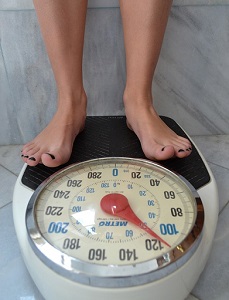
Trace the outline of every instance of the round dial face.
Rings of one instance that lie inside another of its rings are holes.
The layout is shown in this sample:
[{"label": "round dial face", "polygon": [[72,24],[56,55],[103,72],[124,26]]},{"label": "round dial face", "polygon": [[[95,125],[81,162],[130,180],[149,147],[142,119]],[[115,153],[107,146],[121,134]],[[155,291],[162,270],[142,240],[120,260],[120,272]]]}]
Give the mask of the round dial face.
[{"label": "round dial face", "polygon": [[[58,173],[41,186],[31,199],[27,213],[27,226],[32,242],[39,251],[51,261],[55,261],[55,257],[60,255],[57,265],[65,257],[65,266],[70,263],[71,269],[74,273],[74,264],[79,264],[79,268],[86,269],[92,266],[110,266],[112,275],[122,275],[143,272],[149,272],[148,265],[153,271],[169,264],[189,251],[196,238],[200,234],[203,224],[203,218],[200,222],[197,206],[197,198],[186,183],[178,176],[157,164],[145,160],[125,158],[105,158],[88,161],[71,166]],[[142,265],[141,269],[136,269],[136,265]],[[203,206],[199,209],[203,212]],[[127,271],[129,266],[131,270]]]}]

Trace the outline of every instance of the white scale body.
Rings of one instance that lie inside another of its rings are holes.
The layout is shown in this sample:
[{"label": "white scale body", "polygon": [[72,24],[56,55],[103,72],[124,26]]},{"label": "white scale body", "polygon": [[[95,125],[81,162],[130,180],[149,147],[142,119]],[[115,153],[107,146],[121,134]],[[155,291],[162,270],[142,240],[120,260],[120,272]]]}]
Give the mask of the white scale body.
[{"label": "white scale body", "polygon": [[210,253],[218,219],[218,195],[216,183],[211,171],[202,155],[197,149],[207,169],[211,179],[208,183],[197,190],[204,207],[204,223],[201,238],[197,248],[190,258],[181,266],[176,262],[172,263],[175,267],[172,273],[166,274],[161,278],[141,285],[125,287],[99,287],[87,285],[77,282],[59,274],[46,265],[35,253],[28,238],[26,223],[26,212],[28,204],[35,191],[22,184],[22,177],[25,171],[26,165],[22,169],[15,186],[13,200],[13,214],[15,227],[22,254],[26,265],[32,278],[46,300],[71,300],[75,299],[84,300],[92,299],[97,300],[121,300],[128,299],[137,300],[141,299],[148,300],[152,300],[156,299],[165,300],[169,299],[174,300],[184,300],[192,290],[205,266]]}]

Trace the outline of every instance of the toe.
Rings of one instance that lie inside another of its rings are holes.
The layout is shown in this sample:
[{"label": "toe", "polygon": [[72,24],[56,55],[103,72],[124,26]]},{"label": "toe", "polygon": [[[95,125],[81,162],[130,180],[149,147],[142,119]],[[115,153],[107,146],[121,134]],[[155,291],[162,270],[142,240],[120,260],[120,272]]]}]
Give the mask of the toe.
[{"label": "toe", "polygon": [[176,148],[175,153],[175,155],[179,158],[184,158],[190,155],[192,151],[192,148],[191,147],[183,146],[184,147],[180,147]]},{"label": "toe", "polygon": [[189,155],[185,149],[179,148],[180,149],[176,149],[175,152],[176,157],[180,158],[184,158]]},{"label": "toe", "polygon": [[42,154],[41,159],[42,163],[46,166],[51,167],[56,167],[61,165],[67,162],[70,156],[71,155],[61,155],[57,152],[55,151],[50,152],[52,151]]},{"label": "toe", "polygon": [[31,142],[25,145],[24,146],[22,150],[22,153],[27,153],[33,149],[37,147],[36,146],[33,142]]},{"label": "toe", "polygon": [[22,159],[26,164],[29,157],[26,153],[24,155],[22,152],[21,157]]},{"label": "toe", "polygon": [[23,148],[21,152],[21,156],[24,162],[27,162],[28,159],[31,155],[32,152],[32,155],[35,148],[35,147],[31,142],[30,144],[26,144]]},{"label": "toe", "polygon": [[27,164],[30,166],[36,166],[39,162],[37,158],[34,157],[36,156],[30,156],[27,160]]},{"label": "toe", "polygon": [[166,160],[174,157],[175,155],[175,150],[173,146],[171,145],[163,146],[159,144],[155,144],[151,152],[145,151],[143,150],[145,154],[146,157],[151,160],[157,161]]},{"label": "toe", "polygon": [[35,166],[40,163],[41,159],[42,152],[40,150],[36,152],[32,151],[29,153],[29,157],[27,159],[27,164],[30,166]]},{"label": "toe", "polygon": [[34,166],[38,164],[39,163],[41,154],[39,153],[40,149],[38,147],[34,146],[33,148],[27,148],[27,150],[22,150],[22,154],[21,156],[24,162],[28,164],[30,166]]},{"label": "toe", "polygon": [[184,158],[190,155],[192,151],[192,147],[190,141],[187,139],[180,137],[179,138],[179,139],[174,142],[175,156],[179,158]]}]

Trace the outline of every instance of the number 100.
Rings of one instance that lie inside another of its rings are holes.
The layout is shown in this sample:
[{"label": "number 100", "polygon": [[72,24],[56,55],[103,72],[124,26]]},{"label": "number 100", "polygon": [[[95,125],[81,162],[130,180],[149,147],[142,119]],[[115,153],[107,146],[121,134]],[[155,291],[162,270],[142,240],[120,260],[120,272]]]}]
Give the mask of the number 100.
[{"label": "number 100", "polygon": [[169,224],[162,224],[164,223],[160,224],[160,231],[162,235],[175,235],[179,233],[179,232],[176,228],[176,224],[172,224],[168,223]]}]

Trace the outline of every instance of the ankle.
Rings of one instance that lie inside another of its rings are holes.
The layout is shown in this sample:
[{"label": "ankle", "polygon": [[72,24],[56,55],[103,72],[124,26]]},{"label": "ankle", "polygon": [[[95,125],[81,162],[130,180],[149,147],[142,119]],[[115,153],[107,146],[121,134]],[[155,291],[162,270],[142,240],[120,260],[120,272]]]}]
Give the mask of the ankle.
[{"label": "ankle", "polygon": [[151,89],[150,91],[131,89],[133,90],[127,89],[125,89],[124,92],[123,96],[123,100],[125,108],[128,106],[152,106],[152,103],[153,99]]},{"label": "ankle", "polygon": [[71,110],[82,108],[86,110],[87,100],[87,96],[85,91],[84,88],[79,88],[81,89],[71,90],[59,91],[58,94],[58,109],[62,109]]},{"label": "ankle", "polygon": [[83,98],[82,97],[86,96],[86,93],[84,87],[81,85],[77,86],[77,85],[73,87],[66,86],[63,88],[58,88],[58,99],[62,99],[63,98],[71,100],[69,101],[74,100],[72,101]]}]

